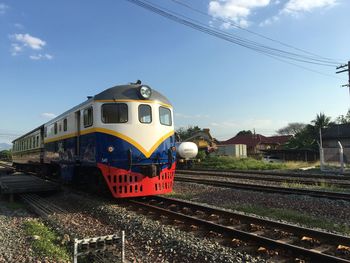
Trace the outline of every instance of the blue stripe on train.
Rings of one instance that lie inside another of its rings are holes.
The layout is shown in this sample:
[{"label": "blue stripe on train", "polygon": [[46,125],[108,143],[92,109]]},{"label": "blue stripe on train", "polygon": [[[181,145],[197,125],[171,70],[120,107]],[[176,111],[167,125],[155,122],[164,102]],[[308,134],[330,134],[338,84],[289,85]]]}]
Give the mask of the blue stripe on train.
[{"label": "blue stripe on train", "polygon": [[[175,145],[173,135],[163,141],[156,149],[149,158],[146,158],[144,154],[134,146],[128,142],[118,137],[103,133],[97,132],[80,136],[80,156],[78,158],[82,165],[86,165],[95,166],[99,163],[104,163],[116,168],[127,169],[129,168],[129,164],[128,151],[131,150],[132,154],[132,162],[134,165],[131,170],[135,172],[141,172],[137,164],[141,165],[155,163],[168,163],[168,149]],[[75,152],[77,137],[76,137],[66,139],[45,144],[46,159],[47,163],[52,161],[63,165],[76,163]],[[108,147],[113,147],[114,151],[110,153],[108,151]],[[177,153],[173,152],[173,159],[174,161]],[[161,169],[165,168],[167,164],[163,164]]]}]

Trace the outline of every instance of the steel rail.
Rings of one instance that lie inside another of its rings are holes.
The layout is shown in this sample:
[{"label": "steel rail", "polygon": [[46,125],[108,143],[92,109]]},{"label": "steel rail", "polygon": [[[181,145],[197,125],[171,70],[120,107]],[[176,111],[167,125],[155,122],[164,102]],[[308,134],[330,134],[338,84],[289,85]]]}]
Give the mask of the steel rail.
[{"label": "steel rail", "polygon": [[52,203],[50,203],[44,199],[35,194],[19,194],[20,197],[34,212],[43,217],[47,217],[50,215],[58,213],[67,213],[65,210],[59,207]]},{"label": "steel rail", "polygon": [[197,168],[195,169],[187,170],[177,169],[177,172],[184,173],[223,173],[235,175],[238,174],[244,174],[253,175],[251,174],[259,175],[282,176],[302,178],[327,179],[344,180],[350,180],[350,173],[336,173],[331,174],[315,173],[306,172],[300,173],[291,171],[271,170],[229,170],[231,169],[220,170],[212,168]]},{"label": "steel rail", "polygon": [[[242,230],[233,225],[228,225],[206,220],[195,216],[182,213],[184,207],[189,208],[193,211],[201,211],[207,213],[208,215],[213,214],[229,219],[237,219],[242,224],[256,224],[261,226],[289,232],[295,236],[307,236],[321,241],[333,247],[340,245],[350,246],[350,238],[348,237],[296,226],[292,225],[245,215],[220,209],[216,209],[184,201],[161,197],[152,197],[150,198],[144,198],[137,200],[130,200],[131,203],[151,211],[188,223],[201,226],[207,229],[221,234],[226,237],[237,238],[248,242],[253,242],[258,245],[274,249],[281,249],[285,251],[292,252],[294,256],[298,256],[302,255],[309,258],[313,261],[318,262],[350,262],[350,260],[333,255],[324,253],[316,248],[310,249],[287,242],[281,239],[273,239],[257,233]],[[171,211],[171,205],[176,205],[179,209],[176,211]]]},{"label": "steel rail", "polygon": [[350,194],[337,192],[331,192],[315,190],[304,189],[294,188],[281,187],[252,184],[221,181],[216,180],[198,179],[183,177],[175,177],[175,181],[202,184],[221,187],[228,188],[241,189],[255,191],[274,193],[284,194],[301,195],[305,195],[313,197],[321,198],[325,198],[337,200],[343,200],[350,201]]},{"label": "steel rail", "polygon": [[[264,174],[264,177],[260,174],[252,173],[247,173],[243,174],[238,172],[236,173],[221,171],[195,171],[177,170],[175,174],[179,176],[183,175],[208,176],[219,177],[223,177],[233,179],[240,179],[260,181],[266,181],[280,183],[298,183],[308,185],[318,185],[316,184],[326,183],[330,185],[342,188],[350,188],[350,178],[346,177],[345,178],[341,176],[339,177],[331,176],[331,178],[327,177],[321,178],[317,178],[302,176],[291,175],[286,174],[282,176],[283,175],[278,175]],[[337,180],[335,181],[330,181],[328,180]]]}]

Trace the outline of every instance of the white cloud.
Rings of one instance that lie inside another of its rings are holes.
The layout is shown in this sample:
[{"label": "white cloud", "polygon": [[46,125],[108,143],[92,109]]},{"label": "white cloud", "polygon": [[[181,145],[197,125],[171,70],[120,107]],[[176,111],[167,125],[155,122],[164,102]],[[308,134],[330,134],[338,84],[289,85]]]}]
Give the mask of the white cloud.
[{"label": "white cloud", "polygon": [[12,43],[11,46],[11,54],[14,56],[21,52],[22,52],[23,48],[23,47],[16,43]]},{"label": "white cloud", "polygon": [[5,14],[7,9],[10,7],[4,4],[5,3],[0,3],[0,15]]},{"label": "white cloud", "polygon": [[57,115],[53,113],[43,113],[42,112],[41,117],[45,118],[50,119],[57,117]]},{"label": "white cloud", "polygon": [[33,60],[49,60],[53,59],[53,56],[49,54],[39,54],[35,55],[30,55],[29,58]]},{"label": "white cloud", "polygon": [[[251,10],[255,8],[268,6],[270,4],[270,0],[211,0],[209,4],[208,10],[209,14],[216,18],[231,20],[235,23],[240,25],[242,27],[247,27],[249,24],[248,18],[251,13]],[[226,22],[221,25],[222,28],[230,28],[230,23]]]},{"label": "white cloud", "polygon": [[272,23],[276,22],[281,18],[277,15],[276,15],[272,17],[267,19],[260,23],[259,24],[260,27],[267,26],[267,25],[271,25]]},{"label": "white cloud", "polygon": [[11,38],[12,40],[17,42],[25,46],[35,50],[41,50],[46,44],[47,43],[39,38],[35,37],[34,37],[28,34],[15,34],[11,36]]},{"label": "white cloud", "polygon": [[282,11],[282,12],[295,14],[301,12],[309,12],[317,8],[324,8],[331,7],[335,5],[337,0],[289,0],[285,5]]},{"label": "white cloud", "polygon": [[[337,4],[337,0],[288,0],[283,7],[278,13],[278,14],[266,19],[258,25],[261,26],[265,26],[270,25],[275,22],[279,20],[282,15],[292,15],[296,17],[298,17],[300,13],[307,12],[311,12],[315,10],[316,9],[324,8],[328,8],[332,7]],[[280,4],[280,1],[276,0],[274,4]]]},{"label": "white cloud", "polygon": [[[11,43],[11,53],[14,57],[25,50],[41,50],[46,46],[46,42],[43,40],[39,38],[35,37],[32,36],[27,33],[28,34],[16,34],[10,35],[10,39],[11,39],[13,43]],[[40,53],[36,54],[32,54],[28,57],[33,60],[50,60],[54,57],[50,54],[44,53],[46,54]],[[19,24],[15,24],[15,27],[19,27],[23,26]]]}]

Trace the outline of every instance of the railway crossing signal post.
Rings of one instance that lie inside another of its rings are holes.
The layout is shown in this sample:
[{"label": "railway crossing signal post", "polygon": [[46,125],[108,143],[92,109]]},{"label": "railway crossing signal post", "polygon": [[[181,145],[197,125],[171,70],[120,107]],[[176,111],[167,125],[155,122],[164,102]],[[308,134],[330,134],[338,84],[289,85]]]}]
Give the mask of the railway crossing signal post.
[{"label": "railway crossing signal post", "polygon": [[336,71],[336,75],[337,74],[345,72],[348,72],[348,83],[341,86],[344,87],[348,87],[349,89],[349,95],[350,93],[350,62],[349,60],[347,64],[341,65],[336,68],[339,71]]}]

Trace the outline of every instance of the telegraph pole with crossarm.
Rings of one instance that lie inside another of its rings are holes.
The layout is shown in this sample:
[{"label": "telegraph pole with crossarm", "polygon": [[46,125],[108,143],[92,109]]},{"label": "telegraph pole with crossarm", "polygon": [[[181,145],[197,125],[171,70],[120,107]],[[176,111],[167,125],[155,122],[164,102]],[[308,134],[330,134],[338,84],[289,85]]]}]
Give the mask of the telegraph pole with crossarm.
[{"label": "telegraph pole with crossarm", "polygon": [[349,95],[350,93],[350,61],[347,62],[349,63],[342,65],[338,66],[336,69],[340,71],[336,71],[336,75],[337,74],[345,72],[348,72],[348,83],[341,86],[344,87],[348,87],[349,89]]}]

